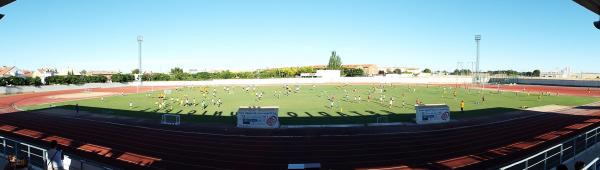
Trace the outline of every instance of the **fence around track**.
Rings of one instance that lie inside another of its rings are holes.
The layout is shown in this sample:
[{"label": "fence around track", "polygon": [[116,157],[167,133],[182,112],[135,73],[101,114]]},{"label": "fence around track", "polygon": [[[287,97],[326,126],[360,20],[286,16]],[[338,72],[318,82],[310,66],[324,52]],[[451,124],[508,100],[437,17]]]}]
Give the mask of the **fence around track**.
[{"label": "fence around track", "polygon": [[[531,156],[524,159],[500,168],[500,170],[514,170],[549,169],[554,168],[563,163],[574,160],[579,154],[586,150],[595,147],[599,147],[596,145],[600,140],[600,126],[595,128],[584,133],[582,133],[559,144],[549,148]],[[599,169],[598,164],[598,158],[596,157],[595,162],[589,162],[588,165],[590,170],[594,170]]]},{"label": "fence around track", "polygon": [[[48,168],[49,162],[48,157],[48,153],[47,149],[22,142],[21,141],[0,136],[0,159],[7,162],[8,155],[15,155],[19,159],[27,159],[29,169],[40,170],[44,170]],[[112,170],[116,168],[92,161],[84,159],[75,155],[65,154],[65,157],[63,161],[66,169],[85,170]]]}]

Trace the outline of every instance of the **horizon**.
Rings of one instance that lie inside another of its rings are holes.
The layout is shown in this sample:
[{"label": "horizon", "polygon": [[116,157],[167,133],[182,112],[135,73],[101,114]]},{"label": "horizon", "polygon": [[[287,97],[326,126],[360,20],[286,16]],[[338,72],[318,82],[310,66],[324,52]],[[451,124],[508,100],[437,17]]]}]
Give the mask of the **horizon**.
[{"label": "horizon", "polygon": [[374,1],[370,2],[350,1],[171,1],[103,1],[85,2],[68,0],[57,2],[16,1],[0,10],[5,16],[0,23],[0,55],[3,59],[2,65],[12,66],[33,71],[39,68],[74,68],[80,70],[105,70],[129,72],[137,67],[137,35],[144,36],[142,51],[143,71],[167,72],[174,67],[203,70],[252,70],[256,69],[327,64],[330,52],[336,50],[341,57],[343,64],[375,64],[381,67],[415,67],[424,69],[452,71],[457,69],[457,62],[469,63],[475,60],[475,34],[481,34],[481,70],[513,70],[524,72],[538,69],[544,72],[556,71],[569,66],[573,72],[600,72],[600,68],[588,63],[597,59],[598,55],[592,51],[600,46],[600,33],[590,24],[599,17],[571,1],[476,1],[466,0],[459,3],[444,1],[427,2],[421,1]]}]

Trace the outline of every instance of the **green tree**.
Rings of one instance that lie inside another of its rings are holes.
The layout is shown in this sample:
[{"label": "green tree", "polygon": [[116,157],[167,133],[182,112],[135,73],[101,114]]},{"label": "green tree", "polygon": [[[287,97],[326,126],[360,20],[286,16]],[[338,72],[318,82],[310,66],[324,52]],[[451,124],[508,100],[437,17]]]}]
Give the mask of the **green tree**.
[{"label": "green tree", "polygon": [[127,82],[131,82],[136,78],[131,74],[123,74],[119,73],[117,74],[113,74],[111,78],[112,82],[118,82],[122,83]]},{"label": "green tree", "polygon": [[364,76],[364,70],[363,70],[359,68],[344,68],[343,70],[343,74],[347,77],[355,77]]},{"label": "green tree", "polygon": [[0,86],[6,86],[7,84],[7,82],[5,78],[4,77],[0,77]]},{"label": "green tree", "polygon": [[452,75],[471,75],[472,71],[471,73],[471,70],[467,69],[462,69],[460,70],[456,69],[451,73],[449,74]]},{"label": "green tree", "polygon": [[39,86],[43,85],[43,84],[40,77],[35,77],[33,81],[33,85],[35,86]]},{"label": "green tree", "polygon": [[139,74],[140,73],[139,69],[135,69],[130,72],[133,74]]},{"label": "green tree", "polygon": [[432,71],[430,69],[426,68],[421,72],[426,73],[432,73]]},{"label": "green tree", "polygon": [[541,72],[539,71],[541,70],[537,70],[537,69],[533,71],[532,76],[535,77],[540,77]]},{"label": "green tree", "polygon": [[395,74],[402,74],[402,73],[401,69],[394,69],[393,72]]},{"label": "green tree", "polygon": [[183,73],[183,69],[182,69],[178,67],[174,67],[176,68],[172,68],[170,71],[170,72],[172,75],[181,74]]},{"label": "green tree", "polygon": [[342,68],[342,62],[340,56],[336,54],[336,51],[332,51],[330,58],[329,57],[329,62],[327,66],[327,69],[332,70],[341,70]]},{"label": "green tree", "polygon": [[212,77],[211,73],[207,72],[199,72],[197,73],[196,73],[192,75],[194,79],[199,80],[207,80],[212,78],[211,75]]},{"label": "green tree", "polygon": [[81,70],[80,73],[82,75],[86,75],[87,73],[87,71],[85,70]]}]

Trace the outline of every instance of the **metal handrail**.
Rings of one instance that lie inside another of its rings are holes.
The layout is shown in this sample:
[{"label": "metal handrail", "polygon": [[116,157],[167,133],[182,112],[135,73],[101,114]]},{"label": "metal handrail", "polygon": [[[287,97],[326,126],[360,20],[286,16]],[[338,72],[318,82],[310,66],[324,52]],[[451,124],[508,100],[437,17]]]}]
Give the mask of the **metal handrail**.
[{"label": "metal handrail", "polygon": [[[19,152],[24,152],[27,156],[27,160],[31,167],[32,166],[39,166],[39,168],[46,169],[47,161],[47,150],[40,147],[38,147],[22,142],[18,140],[11,139],[0,136],[0,140],[2,145],[2,150],[3,154],[7,155],[9,154],[7,150],[8,147],[13,148],[11,149],[15,151],[11,154],[14,154],[15,156],[19,155]],[[31,160],[32,156],[35,157],[40,158],[42,161],[42,165],[36,165],[34,161],[33,163]],[[43,152],[42,153],[42,155],[36,154],[37,153],[32,153],[32,149]],[[13,144],[12,146],[8,145],[7,147],[7,141],[9,141]],[[19,145],[23,145],[27,149],[23,149],[19,147]]]},{"label": "metal handrail", "polygon": [[[2,154],[6,155],[11,154],[18,155],[20,151],[27,155],[27,159],[29,164],[29,166],[33,166],[40,169],[46,169],[48,165],[48,153],[47,149],[46,149],[22,142],[21,141],[0,136],[0,146],[2,146]],[[97,162],[89,160],[84,159],[75,155],[64,154],[72,160],[77,160],[81,163],[80,165],[83,169],[84,165],[96,167],[96,168],[112,170],[113,168]],[[37,165],[37,163],[31,161],[32,157],[36,158],[40,158],[42,161],[42,165]],[[7,141],[11,141],[12,145],[7,145]],[[31,151],[41,151],[41,155],[37,153]],[[20,145],[25,146],[26,150],[18,146]],[[9,153],[10,149],[11,150],[14,150],[14,152]],[[8,150],[6,149],[11,148]]]},{"label": "metal handrail", "polygon": [[[524,170],[529,168],[541,164],[539,163],[544,163],[544,169],[549,169],[553,167],[548,167],[547,160],[551,158],[560,154],[560,163],[564,163],[568,160],[575,158],[579,152],[577,152],[577,139],[583,137],[585,142],[582,148],[586,149],[600,142],[598,138],[600,131],[600,126],[586,132],[573,137],[559,144],[544,150],[526,158],[508,165],[500,168],[500,170],[506,170],[512,168],[516,166],[524,163]],[[537,162],[528,162],[531,160],[541,155],[544,154],[544,158]],[[560,147],[560,151],[549,156],[547,152]],[[565,152],[570,149],[572,149],[572,154],[565,161],[564,157],[566,154],[570,154],[570,150],[569,153]],[[592,139],[593,145],[589,145],[588,141]],[[595,162],[590,164],[597,164],[598,158],[593,161]],[[573,142],[572,146],[566,145],[564,144]]]},{"label": "metal handrail", "polygon": [[[597,157],[594,159],[583,168],[583,170],[588,170],[588,169],[592,170],[596,170],[598,163],[598,159],[599,161],[600,157]],[[589,169],[592,167],[593,165],[593,169]]]}]

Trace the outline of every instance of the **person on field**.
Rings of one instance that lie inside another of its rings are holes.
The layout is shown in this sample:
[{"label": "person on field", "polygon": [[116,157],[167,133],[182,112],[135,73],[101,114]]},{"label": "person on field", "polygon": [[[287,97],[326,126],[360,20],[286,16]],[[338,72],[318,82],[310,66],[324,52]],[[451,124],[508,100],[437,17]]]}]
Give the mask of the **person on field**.
[{"label": "person on field", "polygon": [[402,109],[404,109],[406,104],[405,99],[403,99],[402,102]]},{"label": "person on field", "polygon": [[335,103],[334,102],[334,96],[333,96],[329,99],[330,101],[330,108],[333,108]]},{"label": "person on field", "polygon": [[80,109],[78,104],[75,105],[76,114],[79,114],[79,111]]},{"label": "person on field", "polygon": [[465,104],[463,99],[460,104],[461,113],[462,111],[463,113],[464,109]]},{"label": "person on field", "polygon": [[47,150],[47,152],[49,157],[48,159],[49,161],[48,165],[50,170],[64,170],[63,163],[64,156],[61,149],[59,147],[58,149],[58,144],[56,140],[52,140],[50,143],[50,149]]},{"label": "person on field", "polygon": [[588,94],[591,94],[591,88],[588,88]]}]

